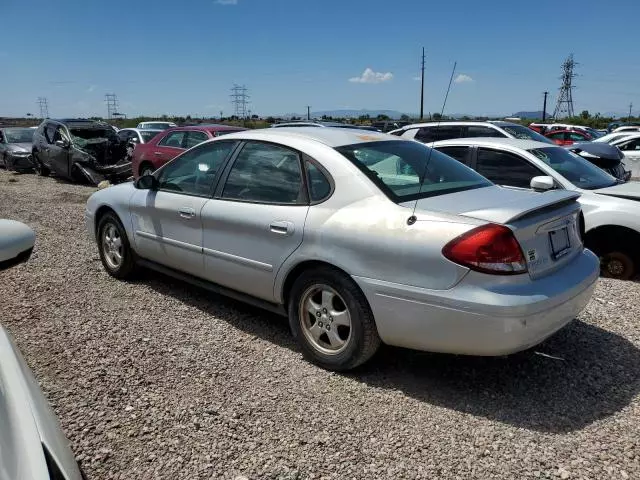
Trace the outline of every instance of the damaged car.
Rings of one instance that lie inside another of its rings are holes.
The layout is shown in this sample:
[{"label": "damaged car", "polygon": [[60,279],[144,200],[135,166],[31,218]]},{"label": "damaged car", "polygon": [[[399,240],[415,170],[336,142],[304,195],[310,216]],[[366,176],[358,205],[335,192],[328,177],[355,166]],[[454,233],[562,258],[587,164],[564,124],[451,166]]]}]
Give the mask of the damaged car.
[{"label": "damaged car", "polygon": [[32,170],[31,152],[32,148],[33,131],[31,128],[15,127],[2,127],[0,130],[0,165],[4,166],[7,170],[12,170],[20,172]]},{"label": "damaged car", "polygon": [[105,179],[115,184],[131,176],[131,164],[126,157],[126,145],[118,136],[111,126],[103,122],[81,119],[47,120],[39,126],[34,134],[33,141],[32,159],[34,168],[39,175],[47,176],[52,172],[61,177],[77,182],[89,182],[96,185]]}]

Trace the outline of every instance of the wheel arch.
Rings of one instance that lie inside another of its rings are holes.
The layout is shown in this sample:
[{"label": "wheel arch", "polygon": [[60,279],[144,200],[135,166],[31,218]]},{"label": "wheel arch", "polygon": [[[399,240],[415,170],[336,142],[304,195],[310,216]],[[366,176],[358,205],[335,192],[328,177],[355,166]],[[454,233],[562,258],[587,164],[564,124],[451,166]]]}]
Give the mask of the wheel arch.
[{"label": "wheel arch", "polygon": [[[585,246],[598,254],[602,253],[603,249],[608,248],[613,244],[621,244],[621,247],[625,249],[630,248],[634,245],[640,244],[640,232],[628,227],[619,225],[601,225],[586,232],[584,238]],[[633,255],[638,257],[638,253]]]}]

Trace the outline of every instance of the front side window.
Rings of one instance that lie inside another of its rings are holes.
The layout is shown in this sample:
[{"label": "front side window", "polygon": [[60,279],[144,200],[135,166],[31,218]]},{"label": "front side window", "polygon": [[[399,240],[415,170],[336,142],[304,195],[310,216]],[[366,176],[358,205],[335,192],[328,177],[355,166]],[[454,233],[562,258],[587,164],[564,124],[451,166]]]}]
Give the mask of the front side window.
[{"label": "front side window", "polygon": [[501,185],[524,188],[530,188],[530,182],[533,177],[545,174],[525,159],[513,153],[483,148],[479,148],[477,156],[476,170],[482,175],[498,185]]},{"label": "front side window", "polygon": [[173,192],[206,197],[211,195],[214,181],[221,167],[236,145],[236,142],[225,141],[203,145],[181,155],[165,166],[158,175],[159,189]]},{"label": "front side window", "polygon": [[547,147],[543,148],[528,150],[534,155],[548,165],[565,178],[579,188],[590,190],[611,186],[617,183],[616,179],[608,174],[604,171],[578,155],[563,148],[557,147]]},{"label": "front side window", "polygon": [[507,136],[499,131],[493,128],[484,126],[478,126],[472,125],[474,126],[468,126],[467,129],[466,137],[487,137],[502,138],[506,138]]},{"label": "front side window", "polygon": [[302,204],[307,202],[303,184],[298,152],[280,146],[258,142],[247,142],[235,161],[230,171],[222,193],[224,199],[263,203],[282,204]]},{"label": "front side window", "polygon": [[633,151],[640,150],[640,139],[635,139],[620,146],[620,149],[624,151]]},{"label": "front side window", "polygon": [[191,148],[205,141],[209,138],[204,132],[194,131],[189,131],[186,135],[185,149]]},{"label": "front side window", "polygon": [[353,163],[392,200],[399,203],[416,199],[491,186],[490,182],[472,170],[444,154],[417,142],[397,141],[384,141],[349,145],[335,149]]},{"label": "front side window", "polygon": [[459,125],[448,125],[444,124],[442,125],[432,126],[420,128],[416,134],[415,139],[422,142],[427,143],[443,140],[462,138],[463,134],[463,127]]},{"label": "front side window", "polygon": [[53,144],[54,142],[54,138],[56,131],[57,125],[52,123],[48,123],[45,128],[45,137],[48,143]]},{"label": "front side window", "polygon": [[182,148],[183,143],[186,132],[184,131],[175,131],[166,135],[158,144],[159,146],[163,146],[177,148]]}]

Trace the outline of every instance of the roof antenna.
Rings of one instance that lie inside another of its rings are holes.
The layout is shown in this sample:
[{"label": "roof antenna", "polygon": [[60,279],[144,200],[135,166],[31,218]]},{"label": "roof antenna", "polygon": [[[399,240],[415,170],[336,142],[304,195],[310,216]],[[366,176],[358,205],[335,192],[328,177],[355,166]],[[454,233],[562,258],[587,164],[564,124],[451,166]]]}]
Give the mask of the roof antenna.
[{"label": "roof antenna", "polygon": [[[420,178],[420,182],[419,189],[417,194],[418,198],[416,198],[413,208],[412,214],[407,220],[407,225],[413,225],[417,221],[417,217],[415,216],[415,212],[424,181],[426,176],[427,170],[429,164],[433,149],[431,146],[430,148],[427,160],[425,163],[424,169]],[[444,100],[441,112],[436,127],[436,132],[440,126],[450,90],[454,76],[457,64],[457,60],[454,64],[450,79]]]}]

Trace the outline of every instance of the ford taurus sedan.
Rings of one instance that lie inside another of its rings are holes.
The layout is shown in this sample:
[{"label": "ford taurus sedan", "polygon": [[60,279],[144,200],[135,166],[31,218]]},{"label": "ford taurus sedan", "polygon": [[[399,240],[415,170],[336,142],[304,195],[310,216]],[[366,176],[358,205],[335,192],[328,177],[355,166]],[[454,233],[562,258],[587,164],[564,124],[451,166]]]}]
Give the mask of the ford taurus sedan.
[{"label": "ford taurus sedan", "polygon": [[423,350],[478,355],[501,355],[519,351],[540,343],[576,316],[590,300],[598,275],[598,259],[583,247],[578,221],[580,209],[575,192],[553,191],[542,194],[499,187],[459,162],[420,143],[379,133],[327,128],[301,128],[246,131],[228,135],[195,146],[150,175],[93,193],[86,206],[87,230],[96,239],[103,266],[113,277],[125,279],[141,265],[289,316],[291,329],[307,358],[327,369],[346,370],[367,362],[381,343]]}]

